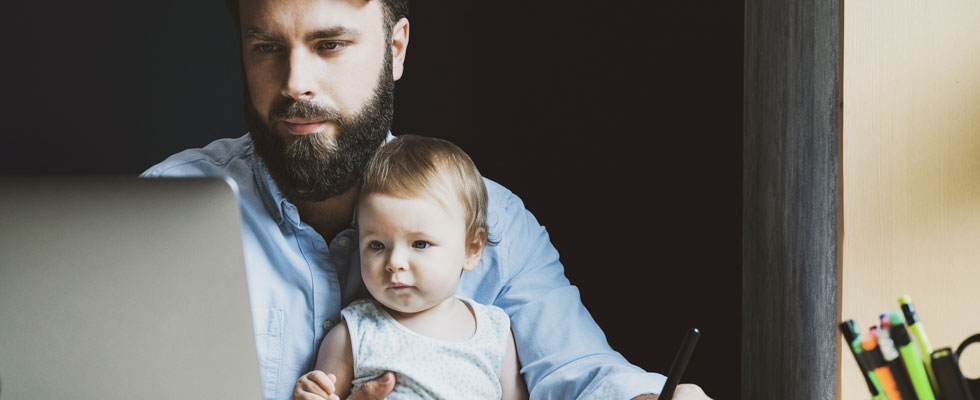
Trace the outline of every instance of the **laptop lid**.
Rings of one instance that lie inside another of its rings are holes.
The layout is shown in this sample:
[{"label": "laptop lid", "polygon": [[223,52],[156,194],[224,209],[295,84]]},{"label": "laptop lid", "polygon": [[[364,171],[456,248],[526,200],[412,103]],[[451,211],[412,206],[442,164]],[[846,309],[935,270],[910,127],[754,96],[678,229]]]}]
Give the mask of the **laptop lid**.
[{"label": "laptop lid", "polygon": [[211,398],[260,399],[261,395],[243,257],[239,211],[234,189],[220,178],[156,179],[87,177],[0,178],[0,400],[69,398],[74,399],[119,399],[142,398],[165,399]]}]

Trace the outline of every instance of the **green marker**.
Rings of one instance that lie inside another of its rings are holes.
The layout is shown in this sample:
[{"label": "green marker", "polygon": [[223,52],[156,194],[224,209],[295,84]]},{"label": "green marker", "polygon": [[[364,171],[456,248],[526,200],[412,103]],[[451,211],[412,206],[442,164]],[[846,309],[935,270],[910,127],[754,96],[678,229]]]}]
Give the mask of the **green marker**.
[{"label": "green marker", "polygon": [[905,327],[903,318],[901,313],[895,312],[889,314],[891,322],[890,336],[896,348],[898,349],[913,386],[915,393],[919,400],[936,400],[931,388],[923,361],[918,352],[912,345],[908,332]]},{"label": "green marker", "polygon": [[[862,372],[865,372],[867,377],[877,394],[873,395],[873,400],[889,400],[881,384],[873,370],[865,370],[862,367]],[[862,346],[860,338],[851,344],[853,350],[859,361],[859,366],[861,363],[860,361],[863,357],[864,350]]]},{"label": "green marker", "polygon": [[915,336],[924,359],[927,374],[935,395],[940,395],[939,387],[931,364],[931,356],[933,349],[926,334],[924,326],[919,320],[912,304],[910,296],[906,295],[899,298],[899,303],[901,306],[904,316],[913,335]]}]

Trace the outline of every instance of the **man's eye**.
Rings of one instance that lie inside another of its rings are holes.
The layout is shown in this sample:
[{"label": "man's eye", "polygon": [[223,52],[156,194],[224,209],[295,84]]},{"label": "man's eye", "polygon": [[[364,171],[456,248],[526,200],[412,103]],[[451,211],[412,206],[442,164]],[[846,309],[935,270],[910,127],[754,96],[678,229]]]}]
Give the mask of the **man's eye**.
[{"label": "man's eye", "polygon": [[378,241],[373,241],[369,242],[368,247],[372,250],[379,251],[377,250],[382,250],[385,248],[384,244]]},{"label": "man's eye", "polygon": [[278,50],[278,46],[273,44],[264,43],[262,44],[258,44],[253,47],[254,49],[255,50],[261,53],[272,53]]},{"label": "man's eye", "polygon": [[430,243],[426,241],[420,240],[415,240],[417,241],[413,242],[412,247],[418,249],[424,249],[430,246]]},{"label": "man's eye", "polygon": [[332,51],[341,49],[345,45],[341,42],[331,41],[325,41],[317,44],[317,49],[321,50],[325,50]]}]

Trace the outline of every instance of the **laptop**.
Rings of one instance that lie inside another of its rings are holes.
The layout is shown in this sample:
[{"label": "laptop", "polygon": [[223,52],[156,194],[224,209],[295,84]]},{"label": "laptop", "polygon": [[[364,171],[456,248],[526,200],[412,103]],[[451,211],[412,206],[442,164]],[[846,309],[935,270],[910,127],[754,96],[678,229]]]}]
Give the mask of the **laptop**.
[{"label": "laptop", "polygon": [[41,399],[198,399],[261,399],[259,371],[253,333],[244,264],[239,211],[234,184],[215,178],[177,179],[141,179],[133,177],[0,177],[0,400]]}]

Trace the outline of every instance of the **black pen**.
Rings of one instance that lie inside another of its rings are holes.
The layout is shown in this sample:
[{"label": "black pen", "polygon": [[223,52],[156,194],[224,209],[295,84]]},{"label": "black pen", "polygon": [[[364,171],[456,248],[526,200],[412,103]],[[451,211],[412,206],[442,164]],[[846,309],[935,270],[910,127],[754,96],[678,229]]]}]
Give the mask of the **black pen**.
[{"label": "black pen", "polygon": [[690,328],[687,332],[680,348],[677,353],[669,371],[665,384],[658,399],[667,400],[671,399],[685,369],[699,337],[700,333],[697,328]]}]

